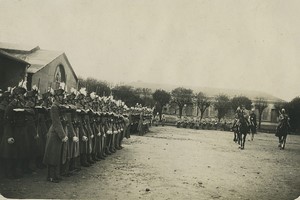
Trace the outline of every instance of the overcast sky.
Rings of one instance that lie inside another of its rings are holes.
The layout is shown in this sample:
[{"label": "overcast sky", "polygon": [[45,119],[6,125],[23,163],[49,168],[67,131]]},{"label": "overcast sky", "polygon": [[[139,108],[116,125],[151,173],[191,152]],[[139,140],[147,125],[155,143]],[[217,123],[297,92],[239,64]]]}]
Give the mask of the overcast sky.
[{"label": "overcast sky", "polygon": [[224,88],[256,90],[266,92],[283,99],[288,100],[300,95],[300,1],[284,0],[256,0],[205,0],[201,1],[185,0],[74,0],[51,0],[47,1],[33,0],[0,0],[0,41],[5,42],[38,45],[43,49],[64,51],[78,76],[91,77],[116,83],[136,81],[155,82],[184,85],[206,86]]}]

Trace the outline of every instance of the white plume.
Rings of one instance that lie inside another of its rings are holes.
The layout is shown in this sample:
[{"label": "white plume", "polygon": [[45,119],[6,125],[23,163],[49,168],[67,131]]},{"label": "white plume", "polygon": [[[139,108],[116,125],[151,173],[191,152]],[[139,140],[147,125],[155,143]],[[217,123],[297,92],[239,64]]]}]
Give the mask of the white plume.
[{"label": "white plume", "polygon": [[26,89],[27,91],[27,81],[25,81],[21,80],[18,85],[18,86]]},{"label": "white plume", "polygon": [[60,86],[59,88],[65,90],[65,84],[66,83],[62,82],[61,81]]},{"label": "white plume", "polygon": [[38,87],[35,85],[33,85],[32,88],[32,90],[34,90],[38,91]]},{"label": "white plume", "polygon": [[75,94],[76,95],[77,94],[77,90],[76,89],[72,87],[70,91],[70,92]]},{"label": "white plume", "polygon": [[90,95],[91,99],[95,99],[96,97],[96,93],[94,92],[93,91]]},{"label": "white plume", "polygon": [[80,89],[79,92],[85,96],[87,95],[86,87],[85,89],[84,87]]},{"label": "white plume", "polygon": [[53,95],[54,95],[54,91],[53,88],[49,88],[48,92],[49,92]]}]

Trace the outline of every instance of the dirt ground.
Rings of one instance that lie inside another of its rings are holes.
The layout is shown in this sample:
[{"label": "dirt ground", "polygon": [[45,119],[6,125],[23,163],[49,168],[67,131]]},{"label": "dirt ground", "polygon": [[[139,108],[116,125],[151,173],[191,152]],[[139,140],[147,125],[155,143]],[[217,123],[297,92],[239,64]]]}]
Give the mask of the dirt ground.
[{"label": "dirt ground", "polygon": [[258,133],[253,141],[246,141],[245,150],[238,149],[238,145],[232,141],[233,137],[231,132],[226,132],[210,130],[195,130],[172,127],[151,127],[151,132],[143,136],[133,136],[129,139],[124,141],[124,148],[105,160],[98,162],[89,168],[85,168],[73,176],[65,179],[59,184],[46,182],[46,170],[38,171],[30,176],[26,176],[18,180],[1,180],[0,192],[3,196],[11,198],[21,198],[40,199],[49,198],[72,199],[175,199],[295,199],[300,196],[300,136],[288,135],[286,150],[279,150],[277,146],[277,138],[272,134]]}]

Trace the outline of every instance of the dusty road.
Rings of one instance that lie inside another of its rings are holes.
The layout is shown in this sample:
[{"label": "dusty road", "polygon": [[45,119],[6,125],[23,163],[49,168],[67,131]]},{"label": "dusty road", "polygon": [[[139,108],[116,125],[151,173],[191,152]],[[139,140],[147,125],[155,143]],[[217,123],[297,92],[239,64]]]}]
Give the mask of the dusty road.
[{"label": "dusty road", "polygon": [[6,197],[15,198],[27,198],[100,199],[201,199],[294,199],[300,196],[300,136],[288,136],[286,149],[282,151],[277,148],[277,138],[272,134],[259,133],[252,142],[246,141],[245,150],[239,150],[237,145],[232,140],[232,133],[219,131],[180,129],[173,127],[152,127],[151,132],[144,136],[133,136],[124,142],[124,148],[107,159],[81,171],[77,174],[69,178],[65,178],[61,183],[57,184],[46,182],[45,177],[46,171],[40,171],[30,176],[26,176],[19,180],[1,180],[0,193]]}]

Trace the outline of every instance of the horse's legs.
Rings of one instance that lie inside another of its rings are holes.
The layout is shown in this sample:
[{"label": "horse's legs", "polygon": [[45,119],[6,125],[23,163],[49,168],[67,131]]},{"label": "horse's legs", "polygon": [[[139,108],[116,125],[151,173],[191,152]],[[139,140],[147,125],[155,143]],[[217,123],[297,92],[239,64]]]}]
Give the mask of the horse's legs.
[{"label": "horse's legs", "polygon": [[282,136],[279,136],[278,139],[279,139],[279,143],[278,147],[281,147],[282,140]]},{"label": "horse's legs", "polygon": [[244,149],[245,142],[246,138],[246,134],[244,133],[245,134],[241,134],[241,149]]},{"label": "horse's legs", "polygon": [[234,133],[234,137],[233,141],[236,142],[237,140],[236,136],[236,132],[234,130],[233,135]]},{"label": "horse's legs", "polygon": [[287,135],[284,136],[284,140],[283,143],[284,141],[283,150],[285,147]]},{"label": "horse's legs", "polygon": [[254,133],[252,132],[251,142],[252,140],[253,142],[254,137]]},{"label": "horse's legs", "polygon": [[282,137],[281,148],[282,149],[284,149],[285,148],[286,140],[287,135],[285,135]]}]

